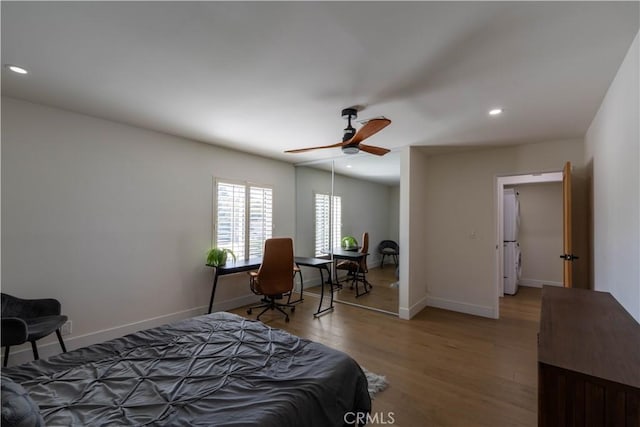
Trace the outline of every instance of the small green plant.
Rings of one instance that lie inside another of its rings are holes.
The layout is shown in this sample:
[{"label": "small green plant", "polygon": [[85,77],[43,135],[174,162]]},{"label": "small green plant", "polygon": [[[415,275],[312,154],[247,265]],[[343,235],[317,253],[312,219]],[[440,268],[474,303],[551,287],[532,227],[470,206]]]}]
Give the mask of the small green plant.
[{"label": "small green plant", "polygon": [[231,256],[235,262],[236,261],[236,257],[232,250],[223,248],[213,248],[208,251],[207,256],[207,264],[215,266],[224,266],[226,263],[228,255],[232,255]]},{"label": "small green plant", "polygon": [[341,247],[344,249],[352,249],[357,247],[358,245],[357,241],[354,237],[350,236],[346,236],[341,239]]}]

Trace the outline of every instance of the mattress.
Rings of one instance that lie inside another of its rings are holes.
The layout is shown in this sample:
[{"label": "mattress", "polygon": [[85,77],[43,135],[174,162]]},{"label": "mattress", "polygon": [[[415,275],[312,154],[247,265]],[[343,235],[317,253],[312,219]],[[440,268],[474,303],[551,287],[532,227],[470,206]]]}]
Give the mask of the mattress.
[{"label": "mattress", "polygon": [[4,369],[2,373],[22,385],[38,406],[47,426],[189,425],[194,426],[336,426],[345,424],[345,414],[355,412],[369,412],[371,407],[366,378],[358,364],[346,354],[323,345],[230,313],[214,313],[138,332],[113,340],[61,354],[48,359]]}]

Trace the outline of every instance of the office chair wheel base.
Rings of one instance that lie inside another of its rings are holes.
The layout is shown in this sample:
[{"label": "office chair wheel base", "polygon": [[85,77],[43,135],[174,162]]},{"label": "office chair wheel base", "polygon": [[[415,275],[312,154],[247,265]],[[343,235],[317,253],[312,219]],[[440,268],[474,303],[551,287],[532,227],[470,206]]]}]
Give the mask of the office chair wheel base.
[{"label": "office chair wheel base", "polygon": [[290,320],[288,316],[286,317],[285,318],[285,322],[288,323],[289,323]]},{"label": "office chair wheel base", "polygon": [[295,311],[295,307],[291,307],[291,312],[293,313]]},{"label": "office chair wheel base", "polygon": [[247,309],[247,311],[246,311],[248,315],[251,315],[252,313],[252,309]]}]

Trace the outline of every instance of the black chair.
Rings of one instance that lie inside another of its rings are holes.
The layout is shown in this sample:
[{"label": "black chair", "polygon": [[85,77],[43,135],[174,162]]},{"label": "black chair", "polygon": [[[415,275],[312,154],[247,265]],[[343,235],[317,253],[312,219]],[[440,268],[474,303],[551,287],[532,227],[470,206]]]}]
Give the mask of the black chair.
[{"label": "black chair", "polygon": [[61,314],[61,306],[58,300],[52,299],[22,299],[1,292],[1,346],[5,347],[4,361],[3,366],[7,366],[10,347],[30,342],[35,360],[39,359],[36,341],[51,334],[55,331],[62,350],[66,352],[60,329],[67,320],[67,316]]},{"label": "black chair", "polygon": [[382,240],[378,246],[378,252],[382,255],[381,264],[381,268],[383,268],[384,262],[386,256],[390,256],[393,258],[395,266],[398,267],[398,262],[399,248],[398,244],[394,241],[390,240]]}]

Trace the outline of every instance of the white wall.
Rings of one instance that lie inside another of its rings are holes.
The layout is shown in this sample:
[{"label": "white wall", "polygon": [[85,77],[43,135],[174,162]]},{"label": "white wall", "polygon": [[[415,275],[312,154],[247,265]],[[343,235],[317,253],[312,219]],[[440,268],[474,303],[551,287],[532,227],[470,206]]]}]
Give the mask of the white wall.
[{"label": "white wall", "polygon": [[397,242],[399,241],[399,226],[400,218],[399,220],[400,204],[400,185],[390,186],[389,201],[389,222],[388,239]]},{"label": "white wall", "polygon": [[636,320],[640,321],[640,181],[639,90],[639,36],[636,37],[586,134],[586,163],[591,166],[593,187],[593,239],[594,289],[610,292]]},{"label": "white wall", "polygon": [[[60,300],[64,311],[73,321],[73,335],[66,340],[72,348],[177,318],[205,313],[211,290],[212,271],[204,266],[205,252],[212,244],[212,180],[214,176],[269,184],[274,186],[274,236],[293,236],[295,231],[294,169],[292,165],[130,126],[8,98],[2,98],[2,291],[22,297],[54,297]],[[220,278],[214,310],[245,304],[251,298],[245,274]],[[50,351],[59,352],[56,344]]]},{"label": "white wall", "polygon": [[563,223],[562,219],[563,211],[562,182],[550,182],[548,183],[524,184],[515,187],[519,194],[520,214],[519,242],[522,253],[522,270],[521,285],[539,287],[545,284],[562,286],[563,280],[563,267],[562,262],[558,262],[559,255],[563,253]]},{"label": "white wall", "polygon": [[495,267],[498,248],[502,248],[502,244],[495,241],[496,231],[495,192],[497,176],[560,170],[566,160],[579,167],[583,163],[584,153],[582,140],[565,141],[555,141],[491,149],[482,149],[429,156],[427,174],[422,184],[422,203],[426,203],[426,249],[417,262],[425,266],[429,305],[487,317],[496,317],[498,310]]},{"label": "white wall", "polygon": [[427,206],[428,202],[423,196],[424,184],[427,178],[429,165],[427,157],[419,147],[405,147],[402,152],[401,164],[399,245],[401,249],[399,287],[399,317],[403,319],[410,319],[423,309],[427,304],[427,287],[428,283],[424,258],[429,237],[426,227],[426,221],[428,213]]},{"label": "white wall", "polygon": [[390,218],[390,187],[387,185],[336,174],[334,184],[334,195],[342,197],[342,234],[354,236],[360,245],[363,232],[369,232],[369,256],[366,263],[371,267],[379,265],[380,257],[376,249],[380,241],[389,238],[388,233]]}]

